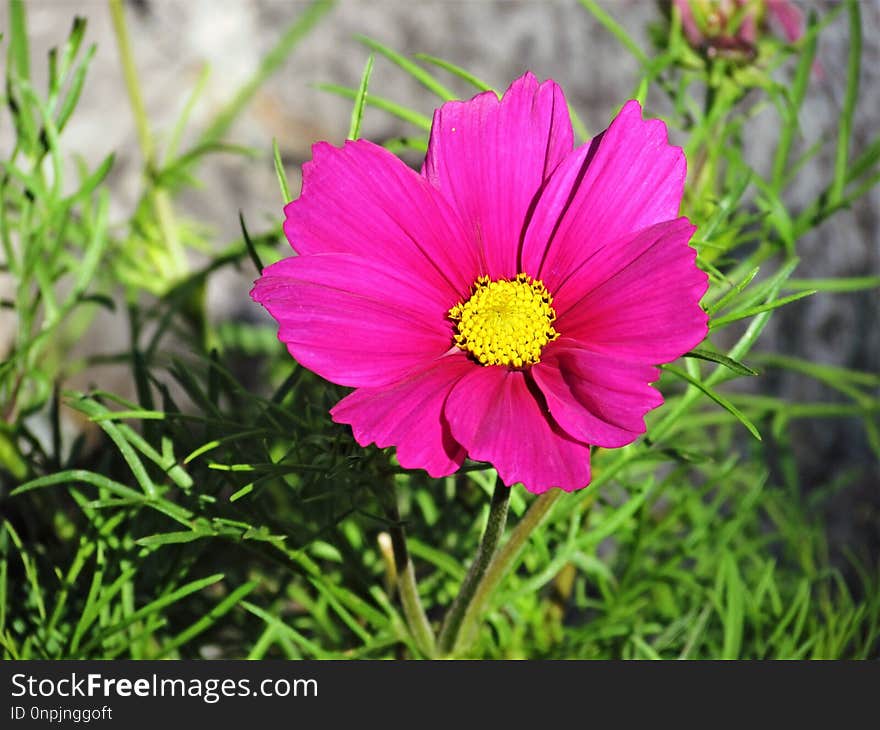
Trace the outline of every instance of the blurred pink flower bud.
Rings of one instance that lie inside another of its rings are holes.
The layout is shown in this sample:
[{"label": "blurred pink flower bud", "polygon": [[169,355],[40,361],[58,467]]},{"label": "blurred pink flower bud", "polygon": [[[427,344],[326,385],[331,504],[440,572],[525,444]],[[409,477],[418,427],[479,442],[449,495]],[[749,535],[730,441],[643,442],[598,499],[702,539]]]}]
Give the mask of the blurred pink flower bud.
[{"label": "blurred pink flower bud", "polygon": [[710,55],[750,56],[754,54],[758,34],[764,30],[768,20],[777,24],[788,41],[793,42],[800,38],[803,32],[802,14],[799,8],[789,0],[672,0],[672,4],[680,10],[684,34],[693,47]]}]

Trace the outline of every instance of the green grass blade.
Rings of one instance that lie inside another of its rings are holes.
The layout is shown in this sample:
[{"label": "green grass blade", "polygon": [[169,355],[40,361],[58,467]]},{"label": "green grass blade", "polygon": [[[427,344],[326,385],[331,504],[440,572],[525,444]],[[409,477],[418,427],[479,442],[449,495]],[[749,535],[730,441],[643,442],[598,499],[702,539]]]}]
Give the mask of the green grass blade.
[{"label": "green grass blade", "polygon": [[9,64],[9,71],[22,80],[30,80],[29,44],[25,4],[22,0],[10,0],[8,9],[9,17],[9,39],[7,63]]},{"label": "green grass blade", "polygon": [[[273,138],[273,157],[276,174],[282,194],[284,206],[292,200],[286,174],[284,170],[283,163],[277,139]],[[240,219],[242,222],[242,229],[244,225],[240,213]],[[247,244],[248,238],[245,239]]]},{"label": "green grass blade", "polygon": [[870,387],[880,387],[880,374],[827,365],[784,355],[772,353],[761,353],[754,356],[771,367],[780,367],[803,373],[820,380],[831,383],[847,382]]},{"label": "green grass blade", "polygon": [[[782,120],[780,138],[777,144],[772,173],[772,188],[779,193],[785,180],[786,167],[795,133],[798,129],[798,114],[803,104],[811,75],[817,47],[818,34],[810,34],[806,39],[799,58],[794,80],[789,97],[788,117]],[[815,26],[815,16],[811,12],[810,26]]]},{"label": "green grass blade", "polygon": [[80,98],[89,66],[97,51],[97,46],[93,44],[89,48],[84,57],[75,70],[67,93],[65,96],[58,113],[56,124],[59,132],[64,129],[72,114]]},{"label": "green grass blade", "polygon": [[455,94],[440,83],[424,69],[401,54],[387,47],[374,39],[358,34],[355,38],[373,51],[385,57],[415,79],[427,89],[445,101],[453,100],[457,98]]},{"label": "green grass blade", "polygon": [[124,499],[132,499],[136,501],[144,501],[144,495],[137,491],[105,476],[84,470],[72,469],[54,473],[27,481],[11,491],[9,496],[14,497],[33,490],[61,484],[84,483],[105,489]]},{"label": "green grass blade", "polygon": [[57,625],[67,602],[71,587],[75,586],[76,581],[86,562],[96,548],[95,544],[82,538],[70,567],[67,572],[57,596],[55,606],[47,626],[47,633],[51,634]]},{"label": "green grass blade", "polygon": [[771,311],[787,304],[812,295],[818,290],[812,289],[781,298],[759,305],[751,307],[720,317],[711,320],[709,324],[710,329],[717,329],[733,322],[765,312]]},{"label": "green grass blade", "polygon": [[[432,123],[430,119],[424,115],[387,99],[369,94],[366,98],[365,104],[387,112],[425,131],[429,131]],[[354,101],[358,94],[357,90],[334,84],[323,84],[316,84],[317,88]]]},{"label": "green grass blade", "polygon": [[201,71],[195,84],[185,103],[181,112],[170,134],[168,143],[165,150],[166,159],[172,159],[176,156],[184,133],[188,126],[190,118],[197,102],[205,90],[210,73],[210,68],[206,65]]},{"label": "green grass blade", "polygon": [[365,644],[369,642],[371,638],[370,634],[359,624],[357,618],[344,606],[323,581],[311,578],[310,582],[313,586],[327,601],[330,606],[336,614],[349,629]]},{"label": "green grass blade", "polygon": [[356,98],[353,106],[347,139],[354,140],[358,138],[359,134],[366,101],[369,82],[373,68],[374,58],[373,54],[370,54],[364,68]]},{"label": "green grass blade", "polygon": [[446,60],[424,53],[418,53],[414,56],[420,60],[438,67],[450,73],[460,79],[473,86],[480,91],[495,91],[494,88],[474,75],[462,68]]},{"label": "green grass blade", "polygon": [[[148,498],[157,497],[157,488],[131,444],[117,424],[107,420],[95,420],[100,427],[114,443],[131,470],[134,477]],[[103,416],[108,410],[96,402],[88,399],[70,401],[70,406],[90,417]]]},{"label": "green grass blade", "polygon": [[711,606],[706,606],[697,618],[690,631],[684,646],[678,657],[680,659],[691,659],[695,648],[705,632],[706,626],[711,613]]},{"label": "green grass blade", "polygon": [[648,61],[646,54],[642,51],[640,46],[617,21],[596,3],[595,0],[579,0],[580,4],[586,9],[636,58],[640,65],[645,65]]},{"label": "green grass blade", "polygon": [[205,615],[164,644],[158,654],[153,658],[160,659],[166,656],[210,628],[221,618],[241,603],[243,599],[253,591],[259,584],[255,581],[250,581],[238,587]]},{"label": "green grass blade", "polygon": [[42,589],[39,578],[37,564],[33,557],[25,550],[22,540],[10,522],[4,520],[2,526],[5,531],[10,537],[19,554],[25,574],[25,578],[30,587],[29,596],[35,607],[41,620],[45,621],[47,615]]},{"label": "green grass blade", "polygon": [[683,356],[719,363],[737,374],[749,376],[754,376],[759,374],[757,371],[723,354],[702,348],[695,348]]},{"label": "green grass blade", "polygon": [[102,583],[103,571],[95,571],[87,602],[72,637],[69,649],[69,653],[79,658],[83,658],[78,652],[82,640],[87,630],[91,627],[111,601],[122,591],[123,587],[133,576],[137,572],[135,568],[130,567],[123,570],[121,574],[113,583],[106,587]]},{"label": "green grass blade", "polygon": [[428,143],[425,138],[405,137],[399,137],[387,140],[381,145],[393,154],[398,155],[410,151],[415,151],[423,155],[427,153]]},{"label": "green grass blade", "polygon": [[759,268],[756,267],[751,270],[738,282],[726,292],[713,304],[707,308],[707,312],[710,316],[724,308],[727,304],[747,287],[759,272]]},{"label": "green grass blade", "polygon": [[847,7],[849,23],[849,50],[846,87],[842,111],[838,125],[838,136],[834,169],[834,176],[829,195],[829,203],[832,207],[841,200],[846,182],[853,119],[858,98],[858,91],[862,51],[862,30],[860,6],[857,0],[849,0]]},{"label": "green grass blade", "polygon": [[817,279],[790,279],[783,288],[796,291],[803,290],[809,290],[833,293],[846,293],[880,288],[880,276],[866,276],[862,277],[848,277]]},{"label": "green grass blade", "polygon": [[175,590],[147,604],[123,619],[99,632],[94,638],[83,646],[83,652],[87,652],[93,648],[137,622],[156,614],[161,610],[175,603],[192,594],[202,590],[224,579],[224,574],[219,573],[200,579],[194,580]]},{"label": "green grass blade", "polygon": [[724,634],[721,658],[731,660],[740,658],[742,646],[744,625],[744,589],[734,556],[729,552],[725,552],[721,565],[723,578],[725,605],[722,617]]},{"label": "green grass blade", "polygon": [[686,372],[674,366],[666,365],[662,368],[693,385],[740,421],[757,440],[762,440],[760,433],[751,421],[735,406],[726,398],[710,387],[706,383]]},{"label": "green grass blade", "polygon": [[191,542],[208,537],[212,537],[217,534],[214,530],[203,528],[196,528],[190,531],[178,531],[147,536],[135,540],[136,544],[152,548],[175,544],[182,544]]},{"label": "green grass blade", "polygon": [[242,601],[242,607],[265,622],[267,626],[273,627],[277,633],[286,635],[295,644],[302,650],[316,659],[329,658],[332,656],[329,652],[325,652],[318,644],[310,640],[294,629],[283,622],[271,613],[247,601]]},{"label": "green grass blade", "polygon": [[[262,273],[264,267],[260,257],[252,241],[248,231],[243,217],[243,213],[239,210],[239,221],[243,237],[247,250],[249,256],[257,271],[258,275]],[[289,192],[285,191],[285,193],[289,195]],[[281,174],[283,177],[283,170]]]},{"label": "green grass blade", "polygon": [[880,158],[880,136],[878,136],[858,158],[852,164],[848,166],[847,182],[851,182],[858,179],[870,171]]}]

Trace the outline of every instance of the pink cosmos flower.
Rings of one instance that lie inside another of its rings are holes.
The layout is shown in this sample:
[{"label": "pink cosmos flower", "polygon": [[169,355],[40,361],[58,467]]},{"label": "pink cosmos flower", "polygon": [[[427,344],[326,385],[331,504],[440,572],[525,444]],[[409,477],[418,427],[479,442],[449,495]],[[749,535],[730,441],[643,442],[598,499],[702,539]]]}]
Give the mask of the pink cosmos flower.
[{"label": "pink cosmos flower", "polygon": [[708,285],[688,242],[695,228],[678,213],[687,166],[682,150],[669,145],[663,122],[643,119],[637,101],[627,102],[606,131],[573,150],[573,133],[563,92],[553,80],[541,83],[529,72],[511,85],[501,100],[491,91],[464,102],[448,102],[435,112],[426,161],[420,175],[383,148],[364,140],[349,141],[341,148],[318,142],[303,170],[302,196],[286,206],[285,232],[296,254],[266,268],[250,294],[279,322],[279,338],[297,361],[330,381],[357,389],[331,409],[333,421],[351,425],[358,444],[396,447],[399,464],[439,477],[455,472],[466,458],[492,463],[507,486],[521,481],[530,492],[582,488],[590,482],[590,445],[621,448],[645,432],[644,415],[664,400],[649,384],[658,378],[657,364],[676,359],[704,339],[708,319],[698,304]]}]

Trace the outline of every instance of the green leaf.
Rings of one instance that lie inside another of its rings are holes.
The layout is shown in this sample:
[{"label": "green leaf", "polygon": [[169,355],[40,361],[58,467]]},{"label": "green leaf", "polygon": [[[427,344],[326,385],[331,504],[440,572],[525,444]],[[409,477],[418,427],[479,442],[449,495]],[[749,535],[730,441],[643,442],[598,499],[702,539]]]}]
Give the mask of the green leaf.
[{"label": "green leaf", "polygon": [[112,167],[115,161],[115,153],[111,153],[97,166],[93,172],[83,179],[79,189],[68,198],[66,202],[70,204],[77,200],[81,200],[88,197],[94,192],[96,188],[104,182]]},{"label": "green leaf", "polygon": [[[800,54],[793,84],[787,97],[789,104],[783,117],[780,132],[780,138],[776,147],[772,175],[772,187],[777,193],[784,187],[786,166],[794,136],[799,127],[798,122],[798,116],[804,101],[813,67],[817,46],[818,34],[811,34],[806,38]],[[810,25],[815,26],[815,15],[811,12]]]},{"label": "green leaf", "polygon": [[838,125],[838,136],[834,168],[834,178],[829,192],[828,201],[831,206],[841,201],[848,173],[849,146],[851,141],[853,120],[857,102],[862,50],[862,28],[859,3],[855,0],[849,0],[846,5],[849,19],[849,26],[847,78],[843,105]]},{"label": "green leaf", "polygon": [[251,148],[239,145],[216,141],[212,141],[196,145],[178,157],[172,159],[154,174],[154,184],[158,187],[172,187],[181,180],[188,180],[190,174],[189,170],[204,157],[210,154],[219,153],[238,155],[250,158],[258,157],[258,152]]},{"label": "green leaf", "polygon": [[17,532],[9,521],[4,520],[2,524],[3,529],[10,537],[13,543],[18,550],[26,578],[31,590],[30,594],[33,599],[41,619],[46,620],[46,610],[36,562],[32,556],[25,550],[23,542]]},{"label": "green leaf", "polygon": [[750,271],[737,283],[722,296],[713,304],[707,308],[707,312],[710,316],[716,312],[722,309],[735,297],[745,289],[759,272],[759,268],[755,267]]},{"label": "green leaf", "polygon": [[245,597],[251,593],[258,585],[258,581],[250,581],[237,588],[207,613],[163,645],[160,651],[154,658],[161,659],[179,647],[185,644],[214,625],[218,620],[241,603]]},{"label": "green leaf", "polygon": [[277,140],[273,137],[273,155],[275,170],[276,174],[282,194],[282,198],[285,205],[292,200],[286,174],[284,170],[283,163]]},{"label": "green leaf", "polygon": [[188,596],[204,589],[220,581],[224,578],[223,572],[200,579],[194,580],[175,590],[151,602],[114,624],[99,632],[93,639],[83,646],[83,651],[86,652],[93,647],[98,646],[109,638],[141,620],[153,615],[157,615],[163,609],[178,602]]},{"label": "green leaf", "polygon": [[148,547],[157,547],[172,544],[180,544],[192,542],[207,537],[212,537],[216,535],[216,531],[200,528],[189,531],[177,531],[152,535],[137,539],[136,544]]},{"label": "green leaf", "polygon": [[65,96],[58,113],[56,124],[59,133],[64,129],[72,114],[80,98],[84,84],[89,65],[96,54],[97,46],[93,43],[89,48],[84,57],[79,64],[74,72],[67,94]]},{"label": "green leaf", "polygon": [[709,324],[710,329],[715,329],[739,320],[776,309],[784,305],[815,294],[817,290],[814,289],[801,292],[769,302],[759,305],[751,307],[711,320]]},{"label": "green leaf", "polygon": [[[264,267],[256,248],[253,243],[249,234],[244,220],[243,213],[239,210],[239,221],[243,238],[248,254],[256,269],[258,274],[262,274]],[[277,165],[280,161],[277,155],[277,146],[275,147],[276,155],[276,171]],[[281,180],[283,176],[283,170],[278,178]],[[286,196],[290,193],[283,188]]]},{"label": "green leaf", "polygon": [[[426,131],[431,129],[431,120],[424,115],[387,99],[369,94],[366,98],[366,105],[385,111]],[[354,101],[358,94],[357,90],[334,84],[322,84],[316,84],[317,88]]]},{"label": "green leaf", "polygon": [[144,502],[145,498],[143,494],[105,476],[84,470],[76,469],[71,469],[32,479],[12,490],[9,496],[14,497],[29,491],[60,484],[85,483],[107,490],[122,498],[134,500],[138,502]]},{"label": "green leaf", "polygon": [[9,72],[16,75],[19,79],[26,80],[30,78],[28,33],[25,6],[23,0],[9,0],[9,37],[8,56]]},{"label": "green leaf", "polygon": [[176,156],[180,143],[198,99],[202,94],[206,88],[210,73],[210,67],[206,64],[201,71],[197,80],[183,107],[181,112],[169,136],[169,140],[165,150],[166,158],[172,158]]},{"label": "green leaf", "polygon": [[407,544],[412,555],[426,561],[445,573],[455,580],[459,581],[465,576],[465,570],[460,560],[452,557],[443,551],[432,547],[413,537],[408,537]]},{"label": "green leaf", "polygon": [[6,470],[17,480],[23,479],[27,476],[28,470],[28,464],[23,458],[19,452],[14,440],[4,432],[0,430],[0,466]]},{"label": "green leaf", "polygon": [[157,497],[157,488],[134,449],[120,428],[112,422],[99,418],[110,411],[91,399],[78,399],[70,402],[69,405],[87,415],[103,429],[107,435],[115,444],[131,470],[138,483],[148,497]]},{"label": "green leaf", "polygon": [[734,210],[752,181],[753,171],[745,169],[739,177],[735,185],[720,200],[712,216],[700,229],[700,237],[705,241],[711,240],[715,232],[729,217]]},{"label": "green leaf", "polygon": [[356,39],[372,50],[384,56],[411,76],[430,91],[438,96],[444,101],[453,100],[457,98],[455,94],[437,81],[434,77],[419,66],[402,55],[375,40],[363,35],[357,35]]},{"label": "green leaf", "polygon": [[742,646],[744,623],[744,589],[734,556],[729,552],[725,552],[721,561],[722,581],[724,588],[725,609],[722,617],[724,632],[723,645],[721,658],[730,660],[740,658]]},{"label": "green leaf", "polygon": [[739,374],[749,376],[757,376],[759,372],[723,354],[702,348],[695,348],[683,356],[689,357],[718,363]]},{"label": "green leaf", "polygon": [[[369,633],[363,628],[355,617],[342,603],[339,599],[334,590],[331,590],[330,586],[323,581],[315,578],[309,578],[309,581],[327,601],[336,614],[349,629],[364,643],[368,643],[371,637]],[[349,592],[343,589],[342,593],[349,595]]]},{"label": "green leaf", "polygon": [[408,151],[415,151],[423,155],[427,153],[428,143],[425,138],[415,137],[398,137],[387,140],[381,144],[383,147],[393,154],[398,155]]},{"label": "green leaf", "polygon": [[120,593],[136,572],[136,568],[128,567],[122,570],[121,574],[113,583],[106,587],[102,584],[103,570],[95,570],[93,578],[83,611],[72,636],[68,652],[72,655],[81,658],[78,652],[80,642],[85,633],[114,598]]},{"label": "green leaf", "polygon": [[818,363],[798,358],[772,353],[759,353],[754,356],[769,366],[785,368],[797,372],[801,372],[829,384],[847,382],[863,385],[867,387],[880,387],[880,375],[875,373],[860,371]]},{"label": "green leaf", "polygon": [[861,177],[871,170],[880,158],[880,136],[878,136],[854,162],[854,163],[848,166],[847,182],[851,182]]},{"label": "green leaf", "polygon": [[664,365],[663,369],[670,372],[694,386],[738,419],[757,440],[762,440],[760,433],[751,421],[737,408],[726,398],[718,393],[701,380],[678,368],[670,365]]},{"label": "green leaf", "polygon": [[254,483],[249,483],[243,487],[232,494],[229,498],[229,502],[234,502],[249,494],[253,491],[254,487]]},{"label": "green leaf", "polygon": [[84,38],[87,27],[87,19],[81,16],[75,16],[71,28],[68,38],[64,46],[60,60],[57,67],[57,79],[60,85],[64,80],[78,52]]},{"label": "green leaf", "polygon": [[619,23],[615,20],[593,0],[579,0],[580,4],[590,12],[636,59],[640,65],[646,65],[648,61],[646,54],[641,49],[640,44],[633,39]]},{"label": "green leaf", "polygon": [[366,101],[369,82],[373,67],[374,55],[370,54],[365,65],[362,75],[358,91],[352,111],[349,130],[347,139],[354,140],[358,138],[365,105]]},{"label": "green leaf", "polygon": [[248,611],[262,620],[269,626],[273,627],[277,634],[282,634],[288,637],[302,650],[316,659],[331,658],[332,654],[323,650],[319,644],[308,639],[289,625],[283,622],[271,613],[247,601],[243,601],[240,605]]},{"label": "green leaf", "polygon": [[442,68],[458,78],[473,86],[480,91],[494,91],[493,87],[467,71],[456,65],[443,59],[428,54],[418,53],[414,56],[420,60]]},{"label": "green leaf", "polygon": [[880,276],[866,276],[862,277],[846,277],[818,279],[789,279],[783,288],[791,290],[808,290],[835,293],[843,293],[866,290],[870,290],[880,288]]}]

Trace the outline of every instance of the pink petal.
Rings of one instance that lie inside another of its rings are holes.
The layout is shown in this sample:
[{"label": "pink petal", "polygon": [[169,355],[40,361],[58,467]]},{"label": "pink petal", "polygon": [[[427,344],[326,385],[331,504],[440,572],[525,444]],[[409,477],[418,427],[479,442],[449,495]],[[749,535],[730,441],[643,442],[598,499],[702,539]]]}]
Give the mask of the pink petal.
[{"label": "pink petal", "polygon": [[573,132],[563,92],[554,81],[540,83],[530,72],[512,83],[500,101],[493,92],[483,93],[466,102],[448,102],[435,112],[423,174],[458,210],[482,251],[482,273],[494,278],[511,278],[518,273],[517,252],[529,208],[540,187],[573,146]]},{"label": "pink petal", "polygon": [[754,15],[749,12],[742,20],[740,25],[736,30],[735,37],[735,41],[740,47],[753,48],[757,40],[757,27]]},{"label": "pink petal", "polygon": [[341,150],[325,142],[313,146],[313,160],[304,165],[302,195],[285,207],[286,218],[284,230],[294,250],[301,254],[338,252],[378,258],[393,267],[418,274],[425,285],[443,293],[452,304],[466,294],[479,272],[477,250],[457,215],[429,183],[387,150],[365,140],[347,141]]},{"label": "pink petal", "polygon": [[707,316],[698,303],[708,286],[708,278],[695,264],[696,251],[687,244],[695,228],[685,217],[653,226],[603,249],[601,255],[587,261],[568,278],[556,293],[554,301],[558,317],[555,327],[561,335],[578,341],[585,349],[648,364],[658,364],[672,361],[702,341],[707,333]]},{"label": "pink petal", "polygon": [[666,125],[657,119],[642,120],[639,102],[628,101],[608,129],[590,143],[575,150],[562,162],[547,184],[538,200],[524,239],[522,254],[522,271],[541,279],[552,292],[567,275],[587,258],[610,243],[655,223],[674,218],[678,214],[686,172],[686,162],[682,149],[668,145]]},{"label": "pink petal", "polygon": [[463,375],[477,367],[462,354],[458,353],[441,358],[408,379],[382,388],[359,388],[336,405],[331,411],[334,422],[351,425],[355,439],[362,447],[374,442],[381,448],[396,446],[398,461],[406,469],[425,469],[431,477],[448,476],[460,467],[465,456],[465,450],[452,436],[442,412],[443,406],[452,387]]},{"label": "pink petal", "polygon": [[288,258],[266,268],[251,292],[252,298],[263,305],[280,324],[279,339],[286,343],[292,356],[304,366],[335,383],[351,386],[376,386],[395,382],[414,369],[434,360],[450,348],[452,329],[445,313],[449,305],[417,276],[409,276],[375,260],[347,254],[320,254]]},{"label": "pink petal", "polygon": [[679,9],[681,15],[682,27],[686,38],[693,47],[698,48],[704,42],[705,38],[699,27],[690,5],[691,0],[672,0],[672,4]]},{"label": "pink petal", "polygon": [[455,384],[443,409],[454,438],[466,448],[470,458],[491,463],[505,484],[510,485],[521,482],[529,492],[540,493],[557,486],[569,492],[587,486],[590,480],[589,445],[573,440],[552,421],[534,384],[529,382],[525,373],[492,366],[475,368]]},{"label": "pink petal", "polygon": [[662,395],[648,384],[658,379],[659,370],[652,366],[636,364],[611,356],[581,349],[570,339],[562,338],[547,346],[540,362],[529,371],[544,395],[553,418],[568,434],[577,440],[603,447],[616,448],[630,443],[645,431],[644,415],[663,403]]},{"label": "pink petal", "polygon": [[782,27],[784,33],[788,41],[792,43],[798,40],[803,34],[803,20],[801,11],[795,3],[788,0],[767,0],[767,9],[770,15],[774,16],[776,20]]}]

